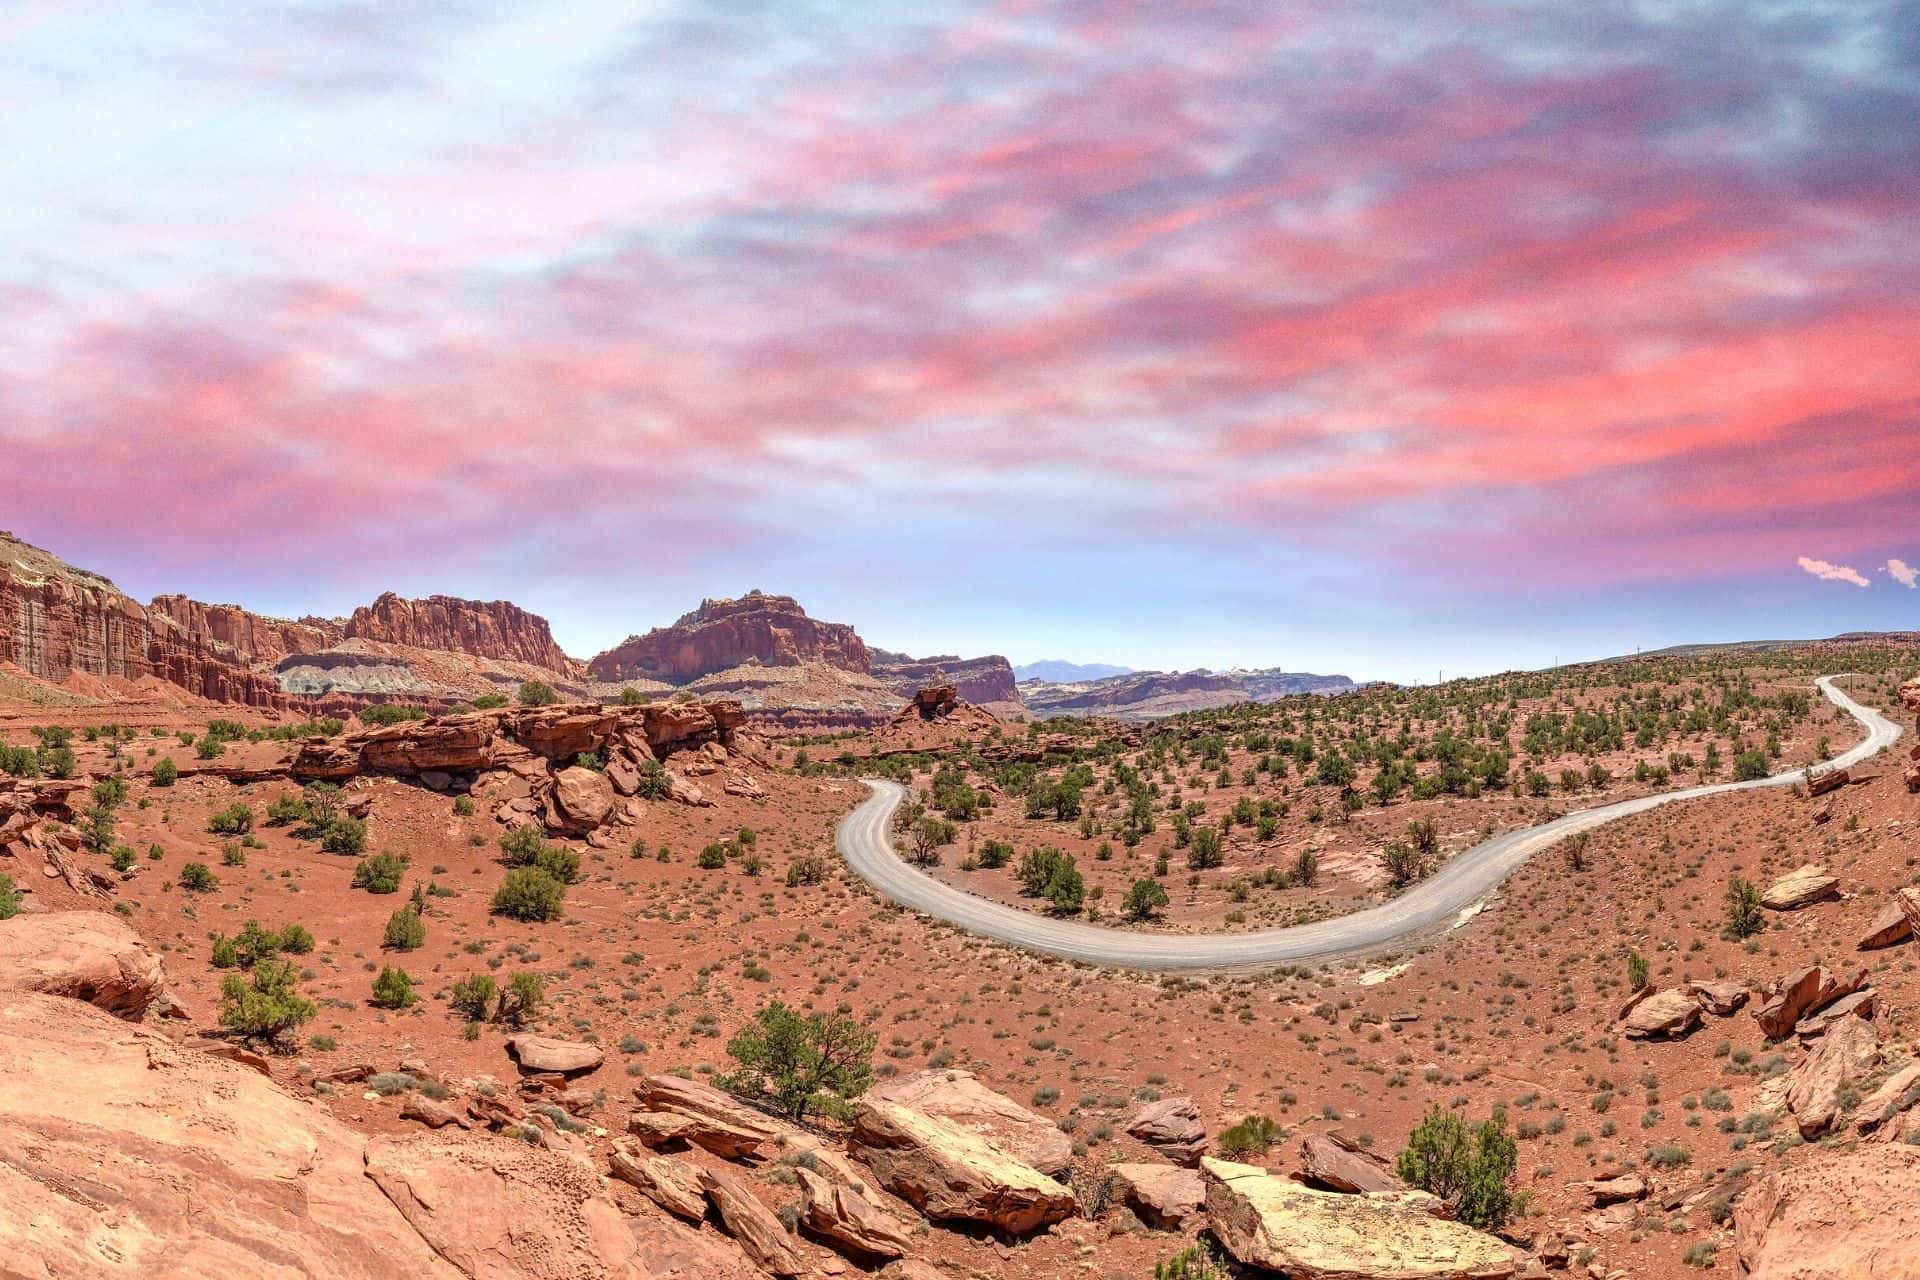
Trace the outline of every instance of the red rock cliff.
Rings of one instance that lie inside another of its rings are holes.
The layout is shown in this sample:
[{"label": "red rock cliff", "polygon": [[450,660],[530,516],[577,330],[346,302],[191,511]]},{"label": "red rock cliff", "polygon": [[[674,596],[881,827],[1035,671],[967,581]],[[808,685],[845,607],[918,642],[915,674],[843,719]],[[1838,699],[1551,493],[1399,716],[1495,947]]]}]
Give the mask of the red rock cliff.
[{"label": "red rock cliff", "polygon": [[767,666],[793,666],[813,661],[860,674],[871,673],[870,651],[851,626],[811,619],[793,598],[753,593],[736,600],[709,600],[671,625],[633,638],[591,660],[587,670],[597,680],[613,682],[643,677],[678,683],[754,661]]},{"label": "red rock cliff", "polygon": [[163,597],[145,609],[104,577],[73,567],[44,551],[0,533],[0,660],[10,661],[39,678],[60,683],[76,673],[132,680],[154,675],[198,695],[218,701],[283,708],[292,703],[272,678],[248,669],[255,656],[242,647],[303,642],[324,648],[326,629],[259,618],[233,606],[208,606],[176,596]]},{"label": "red rock cliff", "polygon": [[527,663],[572,676],[576,667],[552,638],[548,621],[504,601],[480,602],[438,595],[410,601],[390,592],[356,611],[344,629],[348,637]]},{"label": "red rock cliff", "polygon": [[948,655],[919,659],[875,649],[873,656],[873,674],[904,697],[910,697],[931,684],[950,683],[956,687],[960,699],[973,704],[1004,703],[1019,704],[1021,699],[1013,671],[1007,659],[996,654],[969,659]]}]

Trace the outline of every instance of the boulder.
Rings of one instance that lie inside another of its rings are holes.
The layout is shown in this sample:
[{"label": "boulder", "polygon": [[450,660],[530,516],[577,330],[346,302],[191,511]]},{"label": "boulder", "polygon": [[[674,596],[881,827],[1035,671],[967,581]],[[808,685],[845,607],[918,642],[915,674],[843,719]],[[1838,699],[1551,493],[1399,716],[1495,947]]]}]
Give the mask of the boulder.
[{"label": "boulder", "polygon": [[1644,1178],[1636,1174],[1625,1173],[1605,1178],[1571,1184],[1573,1189],[1589,1197],[1594,1208],[1600,1208],[1614,1204],[1642,1200],[1648,1195],[1649,1187]]},{"label": "boulder", "polygon": [[1309,1188],[1256,1167],[1205,1157],[1201,1162],[1209,1227],[1229,1253],[1239,1262],[1302,1280],[1502,1280],[1519,1270],[1516,1251],[1500,1240],[1459,1223],[1432,1216],[1419,1196],[1392,1193],[1346,1194]]},{"label": "boulder", "polygon": [[1812,966],[1790,974],[1776,985],[1774,993],[1755,1013],[1756,1021],[1769,1039],[1780,1039],[1788,1035],[1803,1016],[1856,991],[1865,981],[1865,970],[1860,970],[1850,977],[1839,975],[1820,966]]},{"label": "boulder", "polygon": [[722,789],[728,795],[755,800],[765,799],[767,792],[751,775],[736,773],[728,777]]},{"label": "boulder", "polygon": [[795,1249],[782,1222],[759,1201],[737,1176],[725,1170],[703,1168],[698,1171],[699,1183],[719,1215],[727,1231],[757,1265],[770,1274],[783,1277],[802,1276],[809,1269]]},{"label": "boulder", "polygon": [[667,770],[668,788],[667,797],[674,802],[694,807],[712,807],[714,802],[708,798],[699,786],[677,773]]},{"label": "boulder", "polygon": [[612,814],[616,801],[614,789],[604,773],[579,766],[572,766],[555,773],[551,801],[551,816],[548,823],[550,830],[564,834],[583,834],[599,829]]},{"label": "boulder", "polygon": [[1876,1031],[1871,1023],[1857,1018],[1845,1018],[1815,1042],[1805,1058],[1788,1073],[1786,1101],[1803,1138],[1810,1139],[1826,1131],[1838,1116],[1842,1084],[1865,1076],[1878,1057]]},{"label": "boulder", "polygon": [[1796,1024],[1794,1034],[1803,1041],[1812,1039],[1823,1034],[1835,1023],[1844,1018],[1872,1019],[1877,1011],[1877,994],[1874,988],[1866,987],[1836,1001],[1815,1013],[1809,1015]]},{"label": "boulder", "polygon": [[1623,1029],[1627,1038],[1677,1037],[1685,1035],[1699,1026],[1701,1021],[1701,1003],[1691,991],[1680,987],[1660,991],[1636,1004],[1626,1018]]},{"label": "boulder", "polygon": [[[648,1075],[633,1089],[637,1102],[648,1112],[662,1118],[645,1122],[655,1133],[670,1126],[673,1140],[690,1142],[726,1159],[769,1159],[788,1128],[713,1087],[671,1075]],[[638,1127],[640,1115],[630,1119],[631,1130],[645,1142],[649,1136]]]},{"label": "boulder", "polygon": [[1078,1206],[1071,1191],[982,1136],[950,1120],[868,1095],[857,1102],[849,1153],[872,1169],[879,1184],[935,1221],[973,1221],[1013,1234],[1024,1234],[1072,1215]]},{"label": "boulder", "polygon": [[1920,1146],[1867,1145],[1851,1150],[1824,1150],[1764,1178],[1739,1199],[1735,1214],[1735,1256],[1745,1280],[1908,1280],[1915,1275],[1915,1241],[1920,1239]]},{"label": "boulder", "polygon": [[1893,1073],[1870,1095],[1862,1101],[1854,1111],[1854,1125],[1859,1132],[1866,1133],[1876,1130],[1920,1100],[1920,1062],[1914,1062]]},{"label": "boulder", "polygon": [[1770,884],[1763,892],[1761,898],[1762,906],[1775,911],[1795,910],[1838,895],[1840,881],[1823,866],[1808,864],[1798,868]]},{"label": "boulder", "polygon": [[1390,1192],[1401,1193],[1409,1190],[1386,1160],[1359,1147],[1353,1142],[1338,1135],[1310,1135],[1303,1137],[1301,1145],[1302,1167],[1299,1179],[1307,1185],[1327,1190],[1348,1193]]},{"label": "boulder", "polygon": [[865,1097],[896,1103],[927,1115],[946,1119],[990,1141],[1009,1154],[1045,1174],[1056,1176],[1066,1171],[1072,1160],[1072,1142],[1053,1121],[984,1086],[972,1073],[961,1070],[927,1070],[885,1081],[870,1088]]},{"label": "boulder", "polygon": [[696,1223],[705,1218],[706,1202],[697,1167],[671,1157],[639,1153],[624,1145],[618,1145],[609,1156],[610,1173],[616,1178],[633,1186],[666,1211]]},{"label": "boulder", "polygon": [[911,1240],[903,1226],[850,1187],[836,1184],[801,1165],[792,1168],[803,1195],[800,1223],[806,1231],[831,1243],[861,1260],[887,1260],[903,1257],[911,1248]]},{"label": "boulder", "polygon": [[1914,936],[1914,925],[1901,901],[1896,900],[1888,903],[1876,914],[1857,943],[1857,948],[1861,950],[1876,949],[1897,944]]},{"label": "boulder", "polygon": [[1107,1167],[1115,1181],[1118,1197],[1151,1225],[1165,1229],[1179,1229],[1185,1222],[1200,1215],[1204,1207],[1205,1189],[1199,1170],[1175,1165],[1144,1163],[1117,1163]]},{"label": "boulder", "polygon": [[1920,888],[1906,887],[1896,891],[1893,897],[1907,919],[1910,933],[1920,937]]},{"label": "boulder", "polygon": [[1846,786],[1851,780],[1848,770],[1843,768],[1829,770],[1813,778],[1809,783],[1807,789],[1810,797],[1817,798]]},{"label": "boulder", "polygon": [[1195,1166],[1207,1143],[1206,1131],[1191,1097],[1178,1096],[1152,1101],[1141,1108],[1126,1122],[1126,1132],[1177,1164]]},{"label": "boulder", "polygon": [[547,1072],[569,1075],[592,1071],[604,1062],[604,1051],[597,1045],[562,1040],[544,1036],[523,1033],[509,1037],[506,1047],[524,1072]]},{"label": "boulder", "polygon": [[1703,1011],[1718,1016],[1728,1016],[1736,1012],[1748,1002],[1751,994],[1745,985],[1732,981],[1707,981],[1697,980],[1687,984],[1687,989],[1694,997]]},{"label": "boulder", "polygon": [[451,1109],[438,1102],[419,1093],[409,1093],[399,1112],[401,1118],[415,1120],[432,1129],[440,1129],[451,1125],[463,1129],[470,1128],[470,1123]]},{"label": "boulder", "polygon": [[101,911],[62,911],[19,916],[0,922],[0,991],[34,992],[80,1000],[117,1015],[137,1019],[166,992],[163,962],[120,916]]}]

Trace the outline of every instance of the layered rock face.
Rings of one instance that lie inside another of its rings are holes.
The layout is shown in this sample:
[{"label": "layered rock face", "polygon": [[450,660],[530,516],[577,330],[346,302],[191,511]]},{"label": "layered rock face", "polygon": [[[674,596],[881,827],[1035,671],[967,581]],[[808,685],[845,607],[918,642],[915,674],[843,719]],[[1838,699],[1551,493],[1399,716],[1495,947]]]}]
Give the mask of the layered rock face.
[{"label": "layered rock face", "polygon": [[1006,658],[996,655],[967,659],[949,655],[921,658],[875,649],[872,654],[874,675],[904,697],[910,697],[923,688],[938,684],[952,685],[961,699],[977,705],[993,703],[1019,704],[1021,700],[1012,667]]},{"label": "layered rock face", "polygon": [[554,642],[547,620],[505,601],[482,602],[438,595],[409,600],[388,591],[369,605],[357,609],[345,626],[345,637],[531,664],[567,677],[575,674],[575,665]]},{"label": "layered rock face", "polygon": [[595,657],[587,666],[592,678],[610,683],[642,678],[679,684],[750,662],[768,666],[795,666],[811,662],[866,675],[872,670],[868,648],[851,626],[811,619],[793,598],[754,592],[735,600],[708,600],[668,628],[656,628]]},{"label": "layered rock face", "polygon": [[12,662],[36,677],[59,683],[77,674],[133,680],[154,676],[211,700],[282,709],[292,703],[271,678],[248,669],[256,654],[306,645],[319,648],[331,642],[325,624],[287,623],[258,617],[231,605],[208,606],[179,596],[162,596],[146,609],[122,593],[109,579],[68,565],[48,553],[0,533],[0,660]]},{"label": "layered rock face", "polygon": [[1131,721],[1146,721],[1189,711],[1208,709],[1248,701],[1274,701],[1299,694],[1344,692],[1356,687],[1348,677],[1266,669],[1221,673],[1199,670],[1184,673],[1140,672],[1098,680],[1065,684],[1028,681],[1019,689],[1024,702],[1038,717],[1101,716]]}]

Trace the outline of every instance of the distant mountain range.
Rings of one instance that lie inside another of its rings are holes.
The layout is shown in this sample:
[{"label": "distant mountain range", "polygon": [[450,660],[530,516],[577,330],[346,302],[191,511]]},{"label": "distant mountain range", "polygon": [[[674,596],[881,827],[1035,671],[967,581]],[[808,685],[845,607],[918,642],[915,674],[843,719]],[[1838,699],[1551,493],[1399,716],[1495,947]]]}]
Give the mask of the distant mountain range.
[{"label": "distant mountain range", "polygon": [[1214,672],[1202,669],[1184,673],[1134,672],[1099,679],[1066,682],[1022,681],[1019,694],[1029,711],[1038,718],[1099,716],[1137,722],[1249,701],[1272,701],[1298,694],[1328,694],[1345,692],[1357,687],[1349,677],[1267,669]]},{"label": "distant mountain range", "polygon": [[1041,660],[1012,667],[1017,681],[1035,680],[1059,683],[1097,680],[1117,676],[1133,674],[1134,668],[1104,663],[1075,663],[1063,660]]}]

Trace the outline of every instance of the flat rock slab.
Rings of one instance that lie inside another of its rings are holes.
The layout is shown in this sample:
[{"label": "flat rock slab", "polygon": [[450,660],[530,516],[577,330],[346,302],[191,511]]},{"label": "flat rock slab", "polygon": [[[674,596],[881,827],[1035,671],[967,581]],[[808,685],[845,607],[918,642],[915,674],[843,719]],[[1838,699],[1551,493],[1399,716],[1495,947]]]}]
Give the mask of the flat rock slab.
[{"label": "flat rock slab", "polygon": [[1839,879],[1822,866],[1807,863],[1769,885],[1762,893],[1761,902],[1764,907],[1777,911],[1795,910],[1838,895]]},{"label": "flat rock slab", "polygon": [[522,1034],[508,1038],[508,1048],[523,1071],[550,1072],[568,1075],[594,1070],[604,1062],[604,1051],[597,1045],[562,1040],[530,1034]]},{"label": "flat rock slab", "polygon": [[1199,1170],[1175,1165],[1143,1163],[1119,1163],[1109,1166],[1122,1200],[1156,1226],[1175,1230],[1189,1219],[1198,1217],[1204,1210],[1205,1186]]},{"label": "flat rock slab", "polygon": [[1683,988],[1671,988],[1658,992],[1635,1005],[1624,1020],[1624,1033],[1630,1038],[1675,1037],[1685,1035],[1697,1027],[1701,1020],[1701,1003],[1695,994]]},{"label": "flat rock slab", "polygon": [[1072,1160],[1072,1140],[1050,1119],[1032,1111],[981,1083],[972,1073],[960,1070],[927,1070],[879,1083],[868,1090],[865,1096],[906,1106],[922,1113],[943,1118],[985,1138],[1023,1162],[1048,1175],[1060,1175]]},{"label": "flat rock slab", "polygon": [[1072,1191],[974,1132],[944,1118],[928,1115],[899,1104],[864,1096],[858,1102],[848,1153],[872,1169],[879,1184],[935,1221],[969,1221],[989,1225],[1013,1234],[1024,1234],[1071,1216],[1079,1206]]},{"label": "flat rock slab", "polygon": [[1505,1242],[1459,1223],[1433,1217],[1420,1196],[1386,1194],[1344,1194],[1313,1189],[1255,1167],[1211,1158],[1201,1159],[1209,1227],[1238,1261],[1301,1280],[1501,1280],[1516,1273],[1520,1258]]}]

